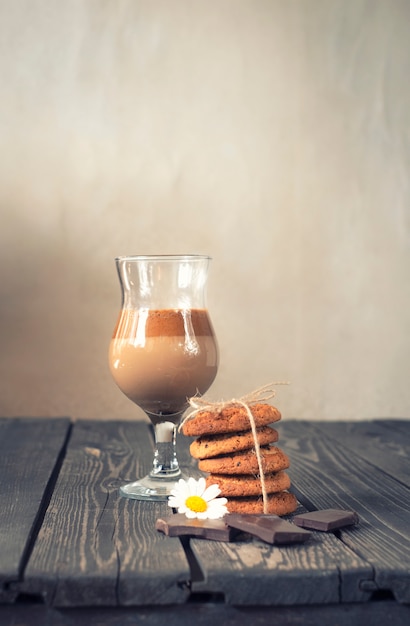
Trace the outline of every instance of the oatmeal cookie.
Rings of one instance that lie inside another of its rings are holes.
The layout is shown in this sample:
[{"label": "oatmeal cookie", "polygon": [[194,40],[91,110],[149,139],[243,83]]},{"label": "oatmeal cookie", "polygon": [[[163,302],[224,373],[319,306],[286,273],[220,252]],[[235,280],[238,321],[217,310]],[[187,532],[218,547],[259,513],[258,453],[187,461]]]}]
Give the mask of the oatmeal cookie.
[{"label": "oatmeal cookie", "polygon": [[[282,492],[270,494],[267,499],[268,505],[268,514],[274,514],[280,516],[286,515],[294,512],[298,505],[295,495],[287,491],[282,491]],[[254,514],[259,514],[263,513],[263,500],[261,496],[257,497],[234,497],[228,498],[227,506],[229,513]]]},{"label": "oatmeal cookie", "polygon": [[[254,448],[255,444],[252,430],[233,433],[227,433],[219,435],[202,436],[197,439],[191,444],[190,449],[191,456],[197,459],[204,459]],[[269,426],[264,426],[257,429],[257,438],[259,445],[266,445],[278,441],[278,432]]]},{"label": "oatmeal cookie", "polygon": [[[210,474],[206,479],[207,486],[214,484],[218,485],[221,491],[221,497],[260,496],[262,493],[261,481],[259,476],[247,475],[226,475]],[[264,476],[266,493],[275,493],[283,491],[289,488],[291,484],[289,476],[283,471],[267,474]]]},{"label": "oatmeal cookie", "polygon": [[[255,474],[259,473],[258,461],[255,450],[249,450],[247,451],[200,460],[197,467],[203,472],[215,474]],[[286,454],[279,448],[275,446],[260,447],[262,463],[262,470],[265,474],[275,472],[289,468],[289,460]]]},{"label": "oatmeal cookie", "polygon": [[[215,410],[204,410],[199,412],[192,417],[187,419],[182,426],[182,431],[184,435],[197,437],[202,435],[206,435],[237,432],[238,431],[246,431],[250,429],[249,417],[245,407],[238,405],[229,405],[219,411]],[[265,403],[257,403],[249,406],[257,428],[262,426],[279,421],[281,418],[281,414],[277,408]]]}]

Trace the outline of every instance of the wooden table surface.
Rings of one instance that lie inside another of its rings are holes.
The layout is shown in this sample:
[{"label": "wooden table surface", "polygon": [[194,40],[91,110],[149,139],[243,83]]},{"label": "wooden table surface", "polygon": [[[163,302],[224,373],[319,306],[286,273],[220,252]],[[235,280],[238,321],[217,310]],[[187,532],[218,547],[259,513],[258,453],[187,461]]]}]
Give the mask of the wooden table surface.
[{"label": "wooden table surface", "polygon": [[[153,444],[149,425],[141,422],[91,421],[66,419],[0,418],[0,624],[77,626],[81,624],[124,625],[139,623],[170,626],[194,619],[197,626],[215,621],[223,625],[303,624],[307,626],[319,624],[385,624],[387,619],[392,626],[410,623],[409,475],[410,420],[390,419],[359,422],[326,422],[283,420],[278,424],[279,446],[290,456],[292,488],[300,504],[298,511],[332,508],[355,510],[361,519],[357,526],[329,533],[314,532],[307,543],[276,547],[244,534],[230,543],[193,539],[170,538],[155,530],[156,518],[173,513],[166,503],[140,502],[119,497],[118,489],[121,483],[145,474],[151,467]],[[189,438],[178,435],[179,458],[185,472],[197,476],[196,462],[188,454]]]}]

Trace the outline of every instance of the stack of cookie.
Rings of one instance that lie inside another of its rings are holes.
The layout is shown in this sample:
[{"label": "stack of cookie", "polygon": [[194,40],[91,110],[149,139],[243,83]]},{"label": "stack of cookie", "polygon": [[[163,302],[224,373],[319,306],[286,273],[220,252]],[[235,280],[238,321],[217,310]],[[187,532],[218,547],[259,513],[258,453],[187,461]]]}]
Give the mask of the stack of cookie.
[{"label": "stack of cookie", "polygon": [[[190,449],[191,455],[198,460],[198,468],[207,474],[207,485],[218,484],[222,495],[228,499],[227,508],[230,513],[244,513],[255,514],[264,512],[264,507],[258,459],[255,448],[255,442],[248,413],[245,407],[239,404],[231,403],[218,410],[202,410],[186,420],[181,427],[184,435],[197,438],[191,443]],[[297,501],[294,495],[288,491],[290,480],[285,471],[289,466],[289,459],[281,449],[273,444],[278,441],[278,431],[269,425],[281,419],[281,415],[277,408],[265,403],[256,403],[249,406],[255,423],[267,497],[267,513],[281,515],[292,513],[297,507]]]}]

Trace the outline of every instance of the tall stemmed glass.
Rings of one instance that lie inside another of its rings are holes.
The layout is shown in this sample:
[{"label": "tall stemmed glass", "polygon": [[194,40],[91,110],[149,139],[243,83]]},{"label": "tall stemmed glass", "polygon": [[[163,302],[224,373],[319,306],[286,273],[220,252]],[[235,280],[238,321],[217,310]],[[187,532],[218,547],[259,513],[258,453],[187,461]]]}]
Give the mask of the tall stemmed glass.
[{"label": "tall stemmed glass", "polygon": [[126,396],[145,411],[155,429],[155,449],[152,469],[148,475],[135,482],[124,485],[120,489],[122,496],[142,500],[165,500],[181,475],[176,453],[176,427],[188,405],[187,399],[197,394],[204,394],[211,385],[217,373],[218,361],[218,347],[206,303],[206,286],[210,257],[197,255],[167,256],[124,256],[115,258],[122,294],[122,305],[110,344],[109,353],[110,370],[117,385]]}]

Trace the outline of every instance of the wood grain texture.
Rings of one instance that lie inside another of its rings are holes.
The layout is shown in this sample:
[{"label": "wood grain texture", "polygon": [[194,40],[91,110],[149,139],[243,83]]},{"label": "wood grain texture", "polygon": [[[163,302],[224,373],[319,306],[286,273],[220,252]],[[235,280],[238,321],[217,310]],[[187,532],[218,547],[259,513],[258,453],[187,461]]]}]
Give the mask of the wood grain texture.
[{"label": "wood grain texture", "polygon": [[[156,620],[163,609],[190,606],[220,601],[219,615],[227,615],[226,609],[237,607],[246,612],[256,605],[262,621],[270,618],[264,609],[300,607],[298,620],[313,614],[316,607],[371,606],[372,593],[392,593],[399,603],[409,602],[408,483],[404,469],[409,441],[405,424],[392,425],[382,422],[333,425],[327,423],[284,420],[279,426],[279,446],[290,456],[292,487],[301,502],[298,511],[335,507],[356,510],[360,517],[360,525],[329,533],[313,532],[309,543],[275,547],[244,534],[230,544],[197,539],[183,540],[167,537],[155,530],[155,519],[172,513],[166,503],[140,502],[119,497],[118,486],[147,473],[152,463],[153,443],[146,422],[76,421],[71,429],[68,421],[41,421],[13,421],[11,426],[0,420],[0,464],[7,468],[0,481],[2,491],[21,490],[20,499],[10,500],[7,508],[0,511],[0,580],[7,581],[1,602],[10,602],[22,593],[40,597],[50,609],[67,607],[90,614],[92,606],[101,617],[103,608],[139,607],[139,615]],[[190,438],[178,435],[178,454],[185,474],[198,476],[197,463],[189,454]],[[119,614],[103,613],[113,624]],[[59,449],[64,451],[64,464],[58,463]],[[71,437],[65,449],[63,434],[69,432]],[[377,462],[381,455],[391,463]],[[22,499],[28,484],[27,503]],[[158,613],[149,613],[152,606],[158,607]]]},{"label": "wood grain texture", "polygon": [[[388,429],[389,433],[394,430],[399,433],[401,433],[408,445],[410,438],[410,431],[409,427],[410,421],[410,417],[398,419],[396,418],[376,419],[373,423],[382,425]],[[389,438],[389,434],[387,434],[387,439]]]},{"label": "wood grain texture", "polygon": [[0,419],[0,555],[1,562],[0,579],[0,601],[15,598],[15,593],[12,589],[12,583],[20,579],[31,541],[35,538],[37,522],[40,523],[47,497],[46,489],[52,478],[70,426],[69,420],[65,418],[57,419],[44,419],[14,418],[12,419]]},{"label": "wood grain texture", "polygon": [[320,423],[320,430],[327,435],[376,467],[408,486],[410,473],[410,422],[387,421],[375,420],[374,421],[352,422],[334,422]]},{"label": "wood grain texture", "polygon": [[[289,455],[291,462],[289,473],[298,499],[310,510],[324,508],[342,508],[354,510],[360,515],[360,526],[340,530],[338,534],[344,544],[369,564],[374,570],[374,589],[391,591],[399,602],[410,602],[410,590],[409,499],[409,488],[355,453],[352,446],[342,444],[326,434],[326,425],[322,428],[319,422],[291,421],[282,424],[281,435],[282,446]],[[372,587],[367,583],[366,588]]]},{"label": "wood grain texture", "polygon": [[165,537],[154,529],[156,518],[165,514],[167,503],[148,503],[120,498],[118,490],[121,483],[143,476],[151,467],[153,448],[145,423],[78,421],[75,425],[64,463],[32,555],[25,573],[24,591],[28,593],[42,593],[47,603],[57,606],[152,604],[185,601],[186,589],[177,583],[189,580],[189,568],[180,542]]},{"label": "wood grain texture", "polygon": [[12,607],[0,606],[0,625],[5,626],[134,626],[138,625],[151,626],[207,626],[214,624],[218,626],[317,626],[321,624],[325,626],[361,626],[365,624],[372,626],[408,626],[410,619],[410,606],[400,605],[391,601],[381,601],[373,603],[333,604],[329,605],[240,607],[215,603],[206,603],[166,606],[134,607],[130,608],[118,607],[94,607],[63,609],[56,610],[52,607],[19,605]]},{"label": "wood grain texture", "polygon": [[[191,539],[192,548],[204,574],[204,579],[193,584],[193,590],[210,592],[217,589],[223,592],[227,603],[237,605],[276,605],[321,604],[340,602],[348,600],[363,601],[369,597],[359,589],[358,580],[371,576],[371,569],[368,564],[345,548],[335,537],[313,533],[310,541],[300,545],[275,547],[256,540],[221,545],[205,544]],[[352,585],[348,573],[354,571],[356,585]],[[341,578],[341,572],[347,571],[346,582]]]},{"label": "wood grain texture", "polygon": [[[362,602],[369,599],[371,592],[360,584],[373,579],[373,567],[341,542],[333,533],[322,533],[313,531],[310,540],[303,544],[275,547],[251,537],[244,541],[237,540],[233,543],[216,545],[211,543],[191,539],[191,547],[199,565],[200,577],[192,583],[192,591],[213,593],[217,589],[224,594],[226,603],[236,605],[277,605],[318,604],[333,602]],[[299,505],[295,515],[306,511],[305,507]],[[293,516],[286,516],[290,521]]]}]

